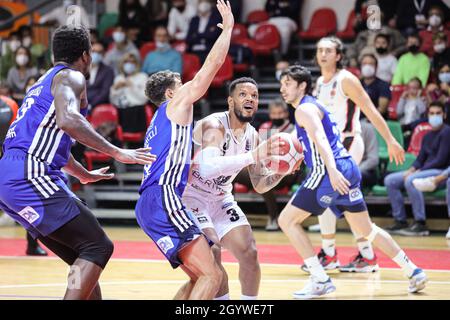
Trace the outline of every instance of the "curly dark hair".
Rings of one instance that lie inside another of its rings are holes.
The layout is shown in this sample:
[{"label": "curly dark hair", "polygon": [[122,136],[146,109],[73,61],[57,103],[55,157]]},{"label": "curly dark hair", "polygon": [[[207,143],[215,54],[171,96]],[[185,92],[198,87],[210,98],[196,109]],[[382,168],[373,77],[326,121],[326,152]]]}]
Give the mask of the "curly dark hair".
[{"label": "curly dark hair", "polygon": [[173,88],[176,83],[176,79],[182,80],[179,73],[174,72],[167,70],[152,74],[146,82],[145,93],[147,97],[154,105],[158,107],[166,100],[165,93],[168,88]]},{"label": "curly dark hair", "polygon": [[65,25],[56,29],[53,35],[52,42],[52,50],[55,62],[65,62],[71,64],[78,60],[82,56],[83,52],[90,52],[90,46],[91,48],[89,31],[84,27],[80,25]]},{"label": "curly dark hair", "polygon": [[246,83],[250,83],[254,85],[258,88],[257,82],[252,78],[248,77],[240,77],[242,78],[238,78],[232,81],[229,86],[228,89],[229,96],[231,96],[236,88],[237,85],[239,84]]}]

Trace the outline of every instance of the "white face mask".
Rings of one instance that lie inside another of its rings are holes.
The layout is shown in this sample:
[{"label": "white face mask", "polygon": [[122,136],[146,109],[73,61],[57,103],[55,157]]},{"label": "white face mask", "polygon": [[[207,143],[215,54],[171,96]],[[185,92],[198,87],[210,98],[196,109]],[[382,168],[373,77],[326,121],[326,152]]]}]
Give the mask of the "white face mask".
[{"label": "white face mask", "polygon": [[17,50],[21,45],[20,41],[18,40],[13,40],[9,42],[9,47],[12,52],[16,52]]},{"label": "white face mask", "polygon": [[446,46],[446,44],[444,43],[440,43],[433,46],[435,52],[437,53],[441,53],[445,50]]},{"label": "white face mask", "polygon": [[433,15],[429,17],[429,25],[433,27],[439,26],[440,25],[442,21],[441,22],[441,17],[437,15]]},{"label": "white face mask", "polygon": [[19,66],[25,66],[29,61],[29,59],[27,55],[21,54],[16,56],[16,61]]},{"label": "white face mask", "polygon": [[375,67],[369,64],[368,64],[361,66],[361,72],[362,76],[366,78],[370,78],[374,76],[375,74]]},{"label": "white face mask", "polygon": [[211,4],[208,2],[202,2],[198,5],[198,9],[199,13],[203,14],[209,12],[211,9]]},{"label": "white face mask", "polygon": [[156,41],[156,47],[159,49],[164,51],[169,49],[170,48],[170,44],[166,42],[162,42]]},{"label": "white face mask", "polygon": [[126,37],[124,32],[117,31],[113,33],[113,38],[114,42],[118,43],[122,43],[124,42]]},{"label": "white face mask", "polygon": [[136,70],[136,64],[131,62],[126,62],[123,66],[124,73],[127,75],[129,75],[133,74]]},{"label": "white face mask", "polygon": [[28,48],[32,45],[32,41],[31,37],[26,37],[22,39],[22,44],[23,46]]}]

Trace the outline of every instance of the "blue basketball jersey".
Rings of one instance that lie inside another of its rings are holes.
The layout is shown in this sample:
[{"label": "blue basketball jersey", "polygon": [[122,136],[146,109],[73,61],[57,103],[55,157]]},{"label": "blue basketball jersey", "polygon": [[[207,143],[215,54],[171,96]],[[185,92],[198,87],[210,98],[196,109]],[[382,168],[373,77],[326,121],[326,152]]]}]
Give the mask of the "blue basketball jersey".
[{"label": "blue basketball jersey", "polygon": [[[63,131],[56,125],[56,113],[54,103],[54,97],[51,92],[52,81],[56,74],[67,67],[63,65],[56,65],[45,73],[28,91],[18,112],[16,119],[10,126],[4,144],[4,151],[6,152],[10,149],[19,149],[30,156],[31,161],[35,161],[44,162],[53,169],[59,170],[66,165],[70,155],[71,147],[74,141]],[[85,115],[87,108],[80,111]]]},{"label": "blue basketball jersey", "polygon": [[[152,148],[151,153],[155,154],[157,158],[155,162],[144,167],[144,174],[142,184],[139,192],[142,193],[147,187],[158,185],[165,186],[170,192],[175,192],[181,197],[187,182],[191,155],[192,133],[192,126],[182,126],[171,121],[167,116],[167,109],[168,101],[160,106],[155,114],[147,131],[144,146]],[[180,209],[183,205],[175,203],[172,209]]]},{"label": "blue basketball jersey", "polygon": [[[340,136],[335,122],[331,119],[330,114],[322,104],[315,98],[311,96],[304,96],[299,105],[306,103],[311,103],[317,106],[323,113],[322,124],[328,141],[331,147],[335,160],[349,158],[350,156],[340,141]],[[318,149],[308,135],[305,129],[296,124],[297,135],[303,146],[306,166],[319,174],[325,174],[325,166],[323,160],[320,155]]]}]

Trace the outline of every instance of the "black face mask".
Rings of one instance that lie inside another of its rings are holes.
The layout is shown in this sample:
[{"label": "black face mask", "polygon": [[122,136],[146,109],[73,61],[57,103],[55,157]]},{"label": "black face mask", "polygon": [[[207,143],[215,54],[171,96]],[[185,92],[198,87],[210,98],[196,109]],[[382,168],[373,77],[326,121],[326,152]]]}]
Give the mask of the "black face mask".
[{"label": "black face mask", "polygon": [[282,119],[273,119],[272,122],[273,126],[278,127],[280,127],[282,124],[283,126],[283,124],[285,120],[281,118]]},{"label": "black face mask", "polygon": [[418,52],[419,50],[419,46],[417,45],[412,45],[408,47],[408,50],[412,53],[414,54]]},{"label": "black face mask", "polygon": [[185,8],[185,5],[179,5],[174,7],[177,8],[179,12],[184,12]]},{"label": "black face mask", "polygon": [[383,47],[376,47],[376,52],[379,54],[383,54],[387,53],[388,49],[387,51],[387,48]]}]

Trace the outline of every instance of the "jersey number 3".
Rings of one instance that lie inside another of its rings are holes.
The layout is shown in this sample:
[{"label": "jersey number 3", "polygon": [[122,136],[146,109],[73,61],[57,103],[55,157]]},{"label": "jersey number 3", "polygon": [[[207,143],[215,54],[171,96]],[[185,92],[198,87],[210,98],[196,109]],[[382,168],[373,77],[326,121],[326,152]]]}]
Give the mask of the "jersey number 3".
[{"label": "jersey number 3", "polygon": [[35,102],[33,98],[29,98],[27,99],[26,99],[22,106],[19,110],[18,114],[13,124],[11,125],[13,125],[20,121],[25,115],[27,111],[31,108],[34,103]]},{"label": "jersey number 3", "polygon": [[230,208],[230,209],[226,211],[227,215],[231,216],[229,217],[230,221],[234,222],[239,220],[240,218],[238,214],[234,208]]}]

